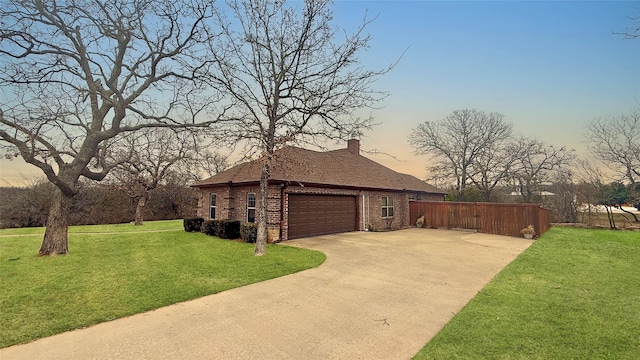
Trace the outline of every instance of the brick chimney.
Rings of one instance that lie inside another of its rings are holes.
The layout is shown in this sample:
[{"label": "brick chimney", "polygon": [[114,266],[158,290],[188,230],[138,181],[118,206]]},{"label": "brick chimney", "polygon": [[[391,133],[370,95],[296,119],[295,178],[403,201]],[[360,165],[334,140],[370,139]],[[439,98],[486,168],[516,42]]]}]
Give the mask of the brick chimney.
[{"label": "brick chimney", "polygon": [[351,153],[355,155],[359,155],[360,153],[360,144],[358,139],[349,139],[347,143],[347,150]]}]

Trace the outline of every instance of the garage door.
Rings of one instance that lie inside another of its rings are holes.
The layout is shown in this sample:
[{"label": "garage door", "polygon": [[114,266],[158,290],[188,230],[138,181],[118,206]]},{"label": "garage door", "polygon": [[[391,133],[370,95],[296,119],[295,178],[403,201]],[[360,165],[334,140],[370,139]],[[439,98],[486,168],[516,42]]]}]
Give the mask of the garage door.
[{"label": "garage door", "polygon": [[288,204],[288,238],[293,239],[297,238],[353,231],[357,230],[356,196],[314,195],[290,194]]}]

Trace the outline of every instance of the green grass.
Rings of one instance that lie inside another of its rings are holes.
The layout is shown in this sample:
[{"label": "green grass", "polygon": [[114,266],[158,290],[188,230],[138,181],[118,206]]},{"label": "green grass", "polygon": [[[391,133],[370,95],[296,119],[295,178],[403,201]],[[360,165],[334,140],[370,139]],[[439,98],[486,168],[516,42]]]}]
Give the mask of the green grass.
[{"label": "green grass", "polygon": [[[187,233],[181,230],[159,232],[169,223],[148,222],[144,227],[153,231],[147,233],[131,232],[134,225],[116,225],[71,228],[69,237],[70,255],[53,257],[36,257],[42,235],[20,236],[0,236],[0,348],[126,316],[292,273],[317,266],[325,260],[324,254],[308,250],[283,246],[268,246],[267,255],[260,257],[253,256],[253,245],[210,237],[200,233]],[[123,231],[118,234],[97,232],[102,232]],[[81,233],[90,230],[97,233]]]},{"label": "green grass", "polygon": [[577,229],[553,227],[499,274],[416,355],[416,359],[639,359],[640,353],[640,232]]},{"label": "green grass", "polygon": [[[70,226],[69,233],[101,233],[124,232],[158,231],[175,230],[183,229],[182,220],[164,220],[160,221],[153,221],[145,222],[140,226],[136,226],[132,223],[93,225]],[[44,227],[35,227],[31,228],[16,228],[0,229],[0,236],[23,235],[37,235],[44,234]]]}]

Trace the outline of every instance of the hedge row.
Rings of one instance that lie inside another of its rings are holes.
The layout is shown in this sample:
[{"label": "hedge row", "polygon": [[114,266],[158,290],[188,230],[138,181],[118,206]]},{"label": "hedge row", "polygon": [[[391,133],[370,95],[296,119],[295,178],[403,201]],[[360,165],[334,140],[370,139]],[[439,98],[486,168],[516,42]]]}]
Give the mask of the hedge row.
[{"label": "hedge row", "polygon": [[202,232],[206,234],[211,236],[215,236],[224,239],[236,239],[240,237],[240,222],[236,220],[207,220],[203,222],[202,228]]},{"label": "hedge row", "polygon": [[187,218],[183,219],[183,225],[186,232],[200,232],[202,228],[202,225],[204,221],[204,219],[200,217],[196,217],[194,218]]},{"label": "hedge row", "polygon": [[202,232],[208,235],[218,237],[224,239],[233,239],[242,238],[245,242],[252,243],[256,243],[257,233],[257,228],[255,223],[241,223],[236,220],[204,220],[204,218],[198,217],[194,218],[185,218],[183,221],[183,225],[186,232]]}]

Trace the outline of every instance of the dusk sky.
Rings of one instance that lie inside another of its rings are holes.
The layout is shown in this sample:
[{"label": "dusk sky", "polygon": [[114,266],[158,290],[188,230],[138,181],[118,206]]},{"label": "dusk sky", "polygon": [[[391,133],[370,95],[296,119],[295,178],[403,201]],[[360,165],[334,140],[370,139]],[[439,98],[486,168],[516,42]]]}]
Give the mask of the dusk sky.
[{"label": "dusk sky", "polygon": [[640,106],[640,38],[628,41],[618,34],[635,23],[629,18],[640,16],[640,2],[525,2],[517,1],[501,2],[367,1],[338,1],[336,5],[335,19],[337,23],[351,23],[360,21],[365,10],[372,16],[379,16],[369,29],[374,39],[363,63],[379,67],[389,63],[408,49],[394,70],[378,83],[379,87],[392,93],[383,103],[384,109],[373,111],[373,116],[382,124],[362,138],[362,149],[374,149],[394,155],[399,161],[382,156],[370,157],[396,170],[425,178],[428,158],[414,155],[407,139],[412,129],[425,120],[440,120],[456,109],[470,108],[503,113],[506,121],[513,123],[515,133],[537,138],[550,144],[576,149],[578,154],[586,156],[583,134],[586,124],[596,118],[627,113]]},{"label": "dusk sky", "polygon": [[[411,130],[424,120],[440,120],[455,110],[468,108],[505,114],[505,120],[514,123],[515,133],[530,136],[554,145],[575,148],[579,155],[586,155],[583,139],[585,125],[595,118],[623,114],[640,107],[640,39],[626,40],[618,33],[635,24],[630,18],[640,16],[640,2],[531,2],[511,1],[507,2],[371,1],[335,1],[334,26],[354,29],[368,10],[368,17],[378,17],[367,30],[373,37],[370,49],[361,56],[363,64],[372,68],[381,68],[395,61],[405,52],[397,66],[376,84],[377,89],[391,92],[390,96],[379,105],[383,108],[370,112],[380,124],[360,140],[363,150],[375,150],[393,155],[396,159],[386,156],[368,156],[397,171],[426,178],[427,157],[414,155],[408,141]],[[24,176],[33,173],[41,175],[35,167],[25,165],[19,161],[0,160],[0,185],[17,185]]]}]

